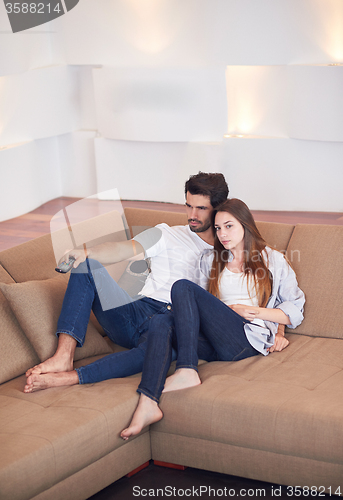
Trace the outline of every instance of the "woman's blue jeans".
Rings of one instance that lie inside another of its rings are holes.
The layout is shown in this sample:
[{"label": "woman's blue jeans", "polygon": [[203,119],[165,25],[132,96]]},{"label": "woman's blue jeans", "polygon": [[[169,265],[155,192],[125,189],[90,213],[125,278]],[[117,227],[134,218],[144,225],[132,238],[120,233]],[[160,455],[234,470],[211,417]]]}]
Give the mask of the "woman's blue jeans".
[{"label": "woman's blue jeans", "polygon": [[[178,355],[176,368],[192,368],[197,370],[198,360],[199,330],[206,338],[217,354],[217,360],[224,361],[236,361],[259,354],[257,350],[250,345],[244,330],[244,324],[250,323],[217,298],[197,285],[187,280],[179,280],[172,286],[172,299],[175,321],[175,327],[178,349]],[[203,359],[207,360],[212,354],[209,350]]]},{"label": "woman's blue jeans", "polygon": [[150,320],[157,314],[164,315],[171,315],[169,304],[145,297],[136,300],[123,291],[112,278],[104,267],[95,260],[87,259],[83,264],[72,270],[57,327],[57,334],[64,333],[73,337],[77,342],[78,348],[83,345],[85,338],[91,310],[93,311],[97,319],[107,335],[114,342],[130,350],[111,354],[86,366],[76,369],[81,384],[92,383],[112,378],[125,377],[142,371],[146,347],[146,343]]},{"label": "woman's blue jeans", "polygon": [[146,354],[143,367],[142,379],[137,391],[158,402],[162,392],[171,360],[172,344],[177,348],[177,358],[176,369],[183,368],[191,368],[197,371],[197,367],[199,358],[208,361],[220,360],[225,361],[236,361],[260,354],[257,350],[253,348],[247,339],[244,330],[244,324],[248,322],[221,301],[197,285],[187,280],[179,280],[172,286],[172,306],[173,314],[167,317],[155,316],[150,323]]}]

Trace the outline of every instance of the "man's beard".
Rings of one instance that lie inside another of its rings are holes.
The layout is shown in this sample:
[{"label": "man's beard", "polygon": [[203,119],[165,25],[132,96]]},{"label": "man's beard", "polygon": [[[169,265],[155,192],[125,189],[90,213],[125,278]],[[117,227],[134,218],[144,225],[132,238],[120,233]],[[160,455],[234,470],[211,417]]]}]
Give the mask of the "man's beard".
[{"label": "man's beard", "polygon": [[192,232],[199,233],[207,231],[211,226],[211,221],[209,220],[202,223],[196,219],[188,219],[188,224],[193,221],[195,222],[199,222],[200,224],[199,226],[193,227],[189,225],[189,227]]}]

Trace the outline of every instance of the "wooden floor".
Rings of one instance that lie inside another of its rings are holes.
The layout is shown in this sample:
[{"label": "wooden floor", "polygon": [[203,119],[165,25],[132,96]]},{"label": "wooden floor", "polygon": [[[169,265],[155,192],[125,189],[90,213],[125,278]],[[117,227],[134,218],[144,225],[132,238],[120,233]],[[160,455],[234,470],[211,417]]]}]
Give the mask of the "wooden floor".
[{"label": "wooden floor", "polygon": [[[85,199],[65,197],[61,197],[46,203],[29,213],[0,223],[0,251],[7,249],[50,232],[50,222],[53,217],[66,206],[82,201],[74,206],[73,213],[81,219],[90,218],[115,208],[119,202],[105,201],[101,201],[93,199]],[[255,219],[259,221],[266,221],[287,223],[294,224],[298,223],[343,225],[343,213],[323,212],[296,212],[274,211],[253,211]],[[184,212],[184,206],[176,204],[155,202],[135,201],[123,200],[121,203],[124,208],[129,207],[146,208],[154,210],[162,210],[178,212]]]}]

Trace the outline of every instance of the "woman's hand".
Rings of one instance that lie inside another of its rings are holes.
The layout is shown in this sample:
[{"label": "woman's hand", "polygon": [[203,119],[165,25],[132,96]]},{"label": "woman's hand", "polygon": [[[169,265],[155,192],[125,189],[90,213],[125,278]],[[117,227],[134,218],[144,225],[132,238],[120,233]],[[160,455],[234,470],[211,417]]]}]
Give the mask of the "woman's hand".
[{"label": "woman's hand", "polygon": [[[248,321],[253,321],[256,317],[260,317],[264,314],[261,315],[260,312],[267,309],[257,307],[238,304],[234,304],[229,306],[232,309],[238,314]],[[289,345],[289,341],[284,337],[284,325],[279,325],[278,331],[275,337],[274,345],[267,349],[270,353],[276,351],[281,351]],[[281,314],[285,314],[282,311],[278,310]]]},{"label": "woman's hand", "polygon": [[275,337],[275,340],[274,345],[267,349],[270,353],[276,351],[281,351],[289,345],[289,341],[280,333],[277,333]]},{"label": "woman's hand", "polygon": [[259,314],[259,309],[260,308],[251,306],[239,304],[235,304],[228,306],[232,309],[238,314],[248,321],[253,321]]}]

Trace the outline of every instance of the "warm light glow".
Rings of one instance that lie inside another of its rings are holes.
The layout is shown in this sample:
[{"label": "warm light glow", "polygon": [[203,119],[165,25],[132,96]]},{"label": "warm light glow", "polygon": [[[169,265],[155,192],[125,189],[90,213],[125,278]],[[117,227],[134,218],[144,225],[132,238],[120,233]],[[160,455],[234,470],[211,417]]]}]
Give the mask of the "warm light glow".
[{"label": "warm light glow", "polygon": [[249,135],[237,134],[226,134],[222,137],[229,139],[238,139],[236,138],[243,139],[275,139],[275,137],[269,136],[254,135],[250,134]]},{"label": "warm light glow", "polygon": [[21,146],[30,142],[32,141],[22,141],[24,142],[17,143],[6,145],[0,146],[0,151],[3,150],[10,149],[12,148]]},{"label": "warm light glow", "polygon": [[244,138],[245,136],[240,134],[236,135],[237,134],[226,134],[225,133],[224,138]]},{"label": "warm light glow", "polygon": [[325,48],[331,59],[335,62],[340,63],[343,59],[343,2],[335,0],[329,0],[325,6],[326,12],[330,12],[330,19],[327,19],[326,26],[326,34],[327,44]]},{"label": "warm light glow", "polygon": [[256,66],[229,66],[227,70],[228,114],[228,133],[237,137],[256,133],[256,130],[263,117],[264,111],[259,99],[259,88],[263,85],[264,75],[264,67]]},{"label": "warm light glow", "polygon": [[[120,27],[121,35],[125,38],[128,43],[143,52],[153,54],[161,52],[171,45],[171,44],[185,20],[184,14],[188,12],[181,12],[177,9],[172,9],[170,3],[165,0],[126,0],[122,8],[125,9],[125,25]],[[186,4],[182,10],[187,9]]]}]

